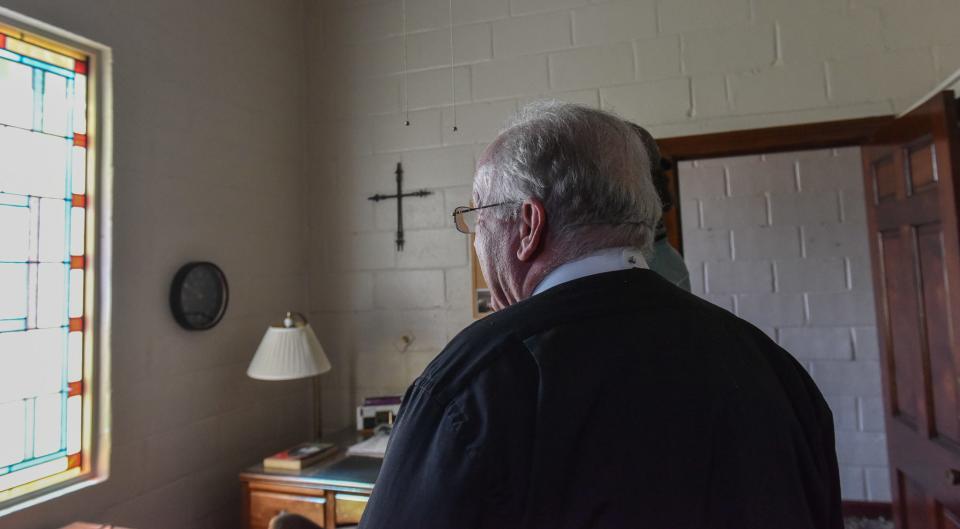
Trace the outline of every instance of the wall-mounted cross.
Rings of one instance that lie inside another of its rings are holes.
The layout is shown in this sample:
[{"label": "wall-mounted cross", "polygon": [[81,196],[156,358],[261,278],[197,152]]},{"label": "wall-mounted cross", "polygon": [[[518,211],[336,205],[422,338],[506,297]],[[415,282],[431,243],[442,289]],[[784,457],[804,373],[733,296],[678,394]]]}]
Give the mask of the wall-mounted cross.
[{"label": "wall-mounted cross", "polygon": [[389,199],[397,199],[397,220],[396,245],[397,251],[403,251],[404,245],[403,214],[402,201],[404,197],[424,197],[433,194],[431,191],[423,190],[407,193],[403,193],[402,189],[403,175],[403,171],[402,164],[398,162],[397,167],[395,172],[396,176],[397,192],[393,195],[387,195],[377,194],[368,198],[369,200],[377,202]]}]

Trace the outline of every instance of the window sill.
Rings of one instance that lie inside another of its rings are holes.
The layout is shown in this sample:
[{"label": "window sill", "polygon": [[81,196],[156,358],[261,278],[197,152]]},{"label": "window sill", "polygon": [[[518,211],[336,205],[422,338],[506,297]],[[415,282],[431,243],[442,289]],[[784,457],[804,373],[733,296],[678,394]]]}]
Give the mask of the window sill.
[{"label": "window sill", "polygon": [[36,491],[28,492],[0,502],[0,519],[10,514],[36,506],[42,503],[56,499],[105,482],[109,477],[90,473],[86,473],[46,487]]}]

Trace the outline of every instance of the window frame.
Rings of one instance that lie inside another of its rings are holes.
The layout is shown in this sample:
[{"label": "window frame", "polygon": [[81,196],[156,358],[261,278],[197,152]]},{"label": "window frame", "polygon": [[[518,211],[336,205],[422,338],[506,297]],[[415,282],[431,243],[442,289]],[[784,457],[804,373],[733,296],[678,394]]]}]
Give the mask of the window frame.
[{"label": "window frame", "polygon": [[88,56],[89,73],[87,80],[88,108],[87,133],[87,168],[86,195],[89,201],[85,214],[84,332],[82,438],[80,474],[71,477],[49,478],[50,482],[39,486],[28,484],[13,488],[11,496],[0,501],[0,517],[106,481],[109,476],[110,442],[110,396],[111,278],[113,158],[112,101],[112,52],[110,47],[0,6],[0,24],[78,51]]}]

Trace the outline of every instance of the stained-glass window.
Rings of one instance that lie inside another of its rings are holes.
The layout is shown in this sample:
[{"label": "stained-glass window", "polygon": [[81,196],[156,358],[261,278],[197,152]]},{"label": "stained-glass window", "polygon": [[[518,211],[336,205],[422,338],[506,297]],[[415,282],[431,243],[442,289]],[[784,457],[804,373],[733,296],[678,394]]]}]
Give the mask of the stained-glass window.
[{"label": "stained-glass window", "polygon": [[88,92],[89,58],[82,53],[0,23],[0,500],[27,485],[62,474],[78,473],[83,460],[82,417],[84,390],[85,320],[86,228],[88,147]]}]

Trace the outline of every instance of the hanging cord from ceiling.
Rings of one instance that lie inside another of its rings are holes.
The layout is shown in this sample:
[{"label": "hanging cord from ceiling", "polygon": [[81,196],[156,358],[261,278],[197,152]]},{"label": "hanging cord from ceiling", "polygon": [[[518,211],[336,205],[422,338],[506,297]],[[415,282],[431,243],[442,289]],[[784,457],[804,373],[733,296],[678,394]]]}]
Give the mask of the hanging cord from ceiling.
[{"label": "hanging cord from ceiling", "polygon": [[453,131],[458,131],[457,112],[455,89],[454,48],[454,37],[453,33],[454,29],[453,24],[453,0],[449,0],[449,32],[450,54],[450,60],[451,98],[452,105]]},{"label": "hanging cord from ceiling", "polygon": [[402,35],[402,41],[401,45],[402,49],[401,63],[402,79],[402,103],[405,122],[405,126],[410,126],[408,99],[407,74],[407,43],[406,39],[407,35],[406,26],[406,0],[401,0]]}]

